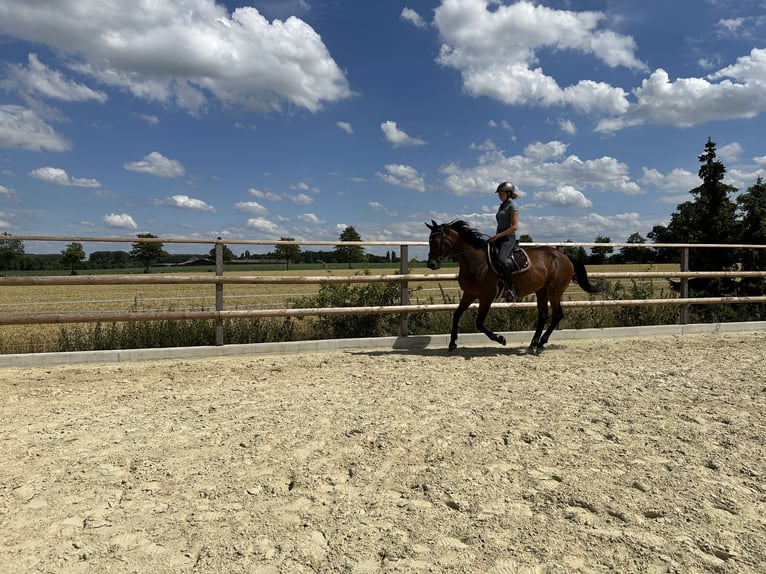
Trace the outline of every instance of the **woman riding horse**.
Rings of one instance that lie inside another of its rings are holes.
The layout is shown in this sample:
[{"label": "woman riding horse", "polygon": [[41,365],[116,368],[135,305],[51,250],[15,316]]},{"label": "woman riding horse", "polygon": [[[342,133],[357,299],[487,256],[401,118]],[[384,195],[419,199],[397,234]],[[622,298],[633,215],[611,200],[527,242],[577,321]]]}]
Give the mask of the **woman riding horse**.
[{"label": "woman riding horse", "polygon": [[[492,340],[505,345],[505,338],[487,329],[483,323],[497,294],[498,273],[493,267],[487,242],[479,232],[469,227],[465,221],[460,220],[438,225],[433,219],[431,224],[425,223],[430,230],[429,243],[428,267],[433,270],[439,269],[444,258],[451,256],[457,260],[459,265],[458,283],[464,293],[453,315],[449,351],[457,348],[458,327],[460,318],[473,301],[480,299],[476,323],[477,328]],[[534,335],[527,351],[532,353],[539,354],[564,316],[561,304],[562,295],[573,278],[582,289],[589,293],[600,293],[604,287],[590,283],[584,264],[552,247],[541,246],[525,249],[530,264],[522,271],[514,273],[514,281],[517,293],[521,297],[535,292],[538,311]],[[548,303],[551,308],[552,316],[550,324],[543,334],[543,329],[548,321]]]}]

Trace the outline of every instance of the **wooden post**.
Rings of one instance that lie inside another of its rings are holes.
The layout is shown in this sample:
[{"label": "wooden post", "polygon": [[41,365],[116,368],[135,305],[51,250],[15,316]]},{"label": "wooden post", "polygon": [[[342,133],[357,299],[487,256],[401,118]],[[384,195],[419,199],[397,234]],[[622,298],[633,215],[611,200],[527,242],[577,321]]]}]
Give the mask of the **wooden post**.
[{"label": "wooden post", "polygon": [[[223,243],[215,243],[215,272],[216,276],[222,276],[224,267],[223,260]],[[224,310],[223,283],[217,283],[215,287],[215,305],[217,313]],[[224,340],[223,319],[219,318],[215,320],[215,343],[218,347],[224,345]],[[220,241],[221,237],[216,238]]]},{"label": "wooden post", "polygon": [[[689,247],[682,247],[681,251],[680,272],[689,272],[689,262],[690,260]],[[688,277],[681,277],[680,282],[680,297],[684,299],[689,298],[689,294]],[[688,323],[689,315],[689,305],[682,305],[680,308],[680,324],[684,325]]]},{"label": "wooden post", "polygon": [[[404,275],[408,274],[408,245],[400,245],[400,273]],[[409,295],[408,282],[403,280],[400,284],[400,306],[409,305]],[[409,333],[408,324],[408,314],[403,312],[400,316],[400,337],[407,337]]]}]

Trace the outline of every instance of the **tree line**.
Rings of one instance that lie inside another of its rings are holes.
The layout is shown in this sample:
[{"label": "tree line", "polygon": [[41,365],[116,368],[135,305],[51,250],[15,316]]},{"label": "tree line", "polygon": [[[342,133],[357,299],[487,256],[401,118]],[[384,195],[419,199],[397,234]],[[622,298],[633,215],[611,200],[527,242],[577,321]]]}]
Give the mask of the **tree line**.
[{"label": "tree line", "polygon": [[[142,241],[133,243],[130,251],[115,250],[93,251],[87,259],[83,245],[78,242],[69,243],[59,254],[26,254],[23,241],[3,232],[0,236],[0,270],[6,275],[11,270],[34,271],[51,271],[66,270],[75,275],[78,269],[113,269],[142,268],[147,273],[152,265],[170,265],[182,263],[192,259],[215,262],[215,247],[205,254],[169,254],[161,241]],[[388,251],[385,256],[367,253],[361,245],[337,245],[333,251],[302,250],[298,244],[277,244],[273,251],[261,254],[245,251],[237,257],[228,246],[223,245],[223,259],[226,264],[238,260],[242,262],[277,261],[286,265],[305,263],[339,263],[344,264],[381,263],[398,263],[399,257],[395,251]],[[350,225],[338,236],[341,242],[362,242],[361,235]],[[139,233],[136,238],[151,240],[160,238],[150,233]],[[296,239],[289,237],[280,237],[280,241],[290,242]]]},{"label": "tree line", "polygon": [[[766,186],[760,176],[742,194],[733,186],[723,183],[727,167],[717,158],[715,142],[709,137],[702,154],[698,156],[700,184],[689,191],[691,198],[677,206],[668,224],[654,226],[644,237],[638,232],[631,233],[626,242],[637,246],[622,247],[615,253],[609,237],[597,236],[595,242],[605,244],[592,247],[589,254],[581,247],[564,247],[564,251],[589,264],[616,263],[662,263],[679,261],[679,250],[647,247],[646,243],[766,244]],[[266,254],[243,253],[239,259],[272,259],[284,262],[287,266],[299,263],[334,263],[397,262],[399,257],[392,250],[384,257],[366,253],[363,246],[338,244],[332,251],[302,251],[299,245],[291,243],[277,244],[273,251]],[[83,265],[85,254],[81,244],[74,242],[65,247],[59,255],[25,256],[23,242],[3,232],[0,236],[0,270],[21,269],[31,270],[69,267],[71,273]],[[690,269],[702,271],[735,270],[753,271],[766,269],[766,249],[695,248],[691,252]],[[190,255],[171,255],[164,251],[162,242],[135,242],[130,252],[116,251],[99,251],[91,253],[88,263],[89,268],[120,268],[142,265],[147,272],[151,265],[181,262]],[[691,296],[722,295],[761,295],[766,291],[764,278],[704,278],[690,282]],[[363,241],[353,226],[348,226],[340,233],[339,240],[344,243]],[[224,261],[231,261],[237,257],[224,245]],[[157,239],[153,234],[145,233],[136,236],[145,239]],[[521,235],[521,242],[534,242],[530,235]],[[281,237],[280,241],[295,241],[290,237]],[[214,247],[206,256],[214,259]]]}]

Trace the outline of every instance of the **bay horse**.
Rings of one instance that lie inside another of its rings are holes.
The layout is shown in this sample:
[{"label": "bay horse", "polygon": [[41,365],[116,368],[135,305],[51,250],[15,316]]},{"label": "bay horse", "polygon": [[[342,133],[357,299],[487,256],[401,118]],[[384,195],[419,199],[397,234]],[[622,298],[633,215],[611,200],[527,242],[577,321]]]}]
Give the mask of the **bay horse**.
[{"label": "bay horse", "polygon": [[[458,282],[463,293],[457,308],[453,315],[449,351],[454,351],[457,346],[459,320],[468,307],[478,298],[479,306],[475,326],[490,339],[506,346],[506,338],[487,329],[484,322],[493,301],[498,295],[498,274],[491,263],[487,240],[481,233],[471,228],[465,221],[457,220],[450,223],[438,224],[433,219],[431,224],[425,223],[430,230],[427,268],[434,270],[439,269],[444,258],[453,256],[459,264]],[[539,354],[564,316],[561,301],[564,292],[573,279],[585,292],[594,294],[604,291],[602,286],[591,283],[584,264],[553,247],[540,246],[525,249],[529,259],[529,265],[524,271],[514,273],[514,283],[519,298],[535,292],[537,303],[537,317],[533,339],[527,349],[528,353]],[[543,330],[548,320],[548,303],[552,312],[550,324],[543,334]]]}]

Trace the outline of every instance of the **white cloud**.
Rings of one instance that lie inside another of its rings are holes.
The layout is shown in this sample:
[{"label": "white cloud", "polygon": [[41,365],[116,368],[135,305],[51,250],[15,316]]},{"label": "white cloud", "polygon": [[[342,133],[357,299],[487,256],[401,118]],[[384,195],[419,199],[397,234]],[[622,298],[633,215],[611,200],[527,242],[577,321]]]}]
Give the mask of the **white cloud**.
[{"label": "white cloud", "polygon": [[385,166],[385,173],[377,172],[376,176],[388,184],[420,192],[426,191],[425,181],[422,175],[414,168],[410,166],[398,164],[389,164]]},{"label": "white cloud", "polygon": [[318,225],[326,222],[312,213],[305,213],[298,216],[298,219],[306,223]]},{"label": "white cloud", "polygon": [[663,174],[657,170],[643,167],[643,175],[639,182],[646,186],[650,186],[669,193],[687,192],[701,184],[698,175],[687,170],[677,168],[667,174]]},{"label": "white cloud", "polygon": [[30,109],[15,105],[0,105],[0,148],[20,148],[33,151],[47,150],[60,152],[69,150],[71,146],[70,141],[56,133],[52,127],[40,118],[36,112]]},{"label": "white cloud", "polygon": [[267,219],[258,217],[259,218],[252,218],[247,220],[247,226],[251,227],[261,232],[274,236],[278,236],[284,231],[281,227],[275,223]]},{"label": "white cloud", "polygon": [[265,215],[268,211],[266,208],[257,202],[253,201],[248,202],[239,202],[235,204],[235,209],[238,211],[255,215]]},{"label": "white cloud", "polygon": [[537,52],[544,49],[577,51],[594,57],[610,67],[623,66],[633,69],[644,69],[645,65],[635,57],[636,44],[632,37],[621,35],[600,26],[606,15],[591,11],[578,12],[553,9],[524,0],[507,5],[493,3],[493,10],[488,9],[488,0],[444,0],[436,10],[434,20],[443,42],[437,62],[460,71],[466,91],[473,96],[487,96],[512,105],[526,104],[546,106],[568,104],[584,112],[604,111],[614,114],[626,111],[628,104],[624,90],[603,83],[585,79],[572,86],[563,88],[537,65]]},{"label": "white cloud", "polygon": [[388,216],[395,217],[399,216],[397,212],[389,209],[386,206],[379,202],[369,202],[368,204],[371,209],[381,212]]},{"label": "white cloud", "polygon": [[353,128],[351,124],[347,122],[341,121],[337,121],[336,126],[343,131],[349,134],[353,134]]},{"label": "white cloud", "polygon": [[669,74],[664,69],[657,69],[633,91],[636,100],[621,117],[608,118],[598,123],[596,130],[605,132],[618,130],[626,127],[648,123],[673,125],[679,127],[688,127],[715,120],[752,118],[766,110],[766,90],[762,87],[766,81],[766,49],[753,49],[749,55],[738,58],[737,62],[703,78],[679,78],[671,81]]},{"label": "white cloud", "polygon": [[126,170],[153,175],[158,177],[167,178],[181,177],[185,174],[185,170],[181,163],[176,160],[169,159],[165,157],[160,153],[155,151],[147,155],[141,161],[125,163],[123,166]]},{"label": "white cloud", "polygon": [[14,190],[6,187],[2,185],[0,185],[0,197],[15,197],[16,195]]},{"label": "white cloud", "polygon": [[554,191],[541,191],[534,194],[535,200],[548,205],[556,207],[569,207],[579,209],[590,207],[594,204],[584,196],[584,194],[573,187],[568,185],[562,185]]},{"label": "white cloud", "polygon": [[642,193],[640,186],[630,178],[628,166],[614,158],[606,156],[594,159],[584,160],[573,154],[564,156],[568,145],[555,141],[544,143],[536,143],[526,147],[524,154],[507,157],[500,151],[488,152],[479,158],[476,166],[464,168],[456,164],[444,164],[439,170],[446,176],[439,189],[461,196],[471,196],[491,193],[500,181],[511,180],[519,187],[522,197],[526,188],[536,188],[541,191],[568,185],[583,189],[623,193],[628,195]]},{"label": "white cloud", "polygon": [[415,146],[424,145],[426,142],[420,139],[411,137],[406,133],[398,128],[396,122],[392,121],[386,121],[381,124],[381,128],[387,140],[395,146],[393,147],[406,146]]},{"label": "white cloud", "polygon": [[576,125],[573,121],[566,119],[560,119],[558,123],[559,123],[559,128],[565,133],[571,135],[575,135],[577,131]]},{"label": "white cloud", "polygon": [[40,62],[36,54],[28,54],[28,66],[18,65],[9,65],[8,70],[8,76],[0,84],[6,91],[19,93],[25,96],[40,97],[72,102],[95,101],[102,103],[106,102],[108,98],[104,92],[94,90],[84,85],[65,78],[61,72],[53,70]]},{"label": "white cloud", "polygon": [[301,193],[293,196],[288,196],[290,200],[297,204],[306,205],[310,204],[314,202],[314,198],[311,197],[305,194]]},{"label": "white cloud", "polygon": [[175,105],[193,112],[204,110],[211,96],[223,103],[263,111],[280,109],[287,104],[316,112],[326,102],[334,102],[352,96],[346,77],[329,52],[318,33],[304,21],[295,17],[270,22],[251,6],[239,7],[230,14],[224,5],[213,0],[189,0],[185,2],[151,2],[142,4],[140,9],[126,12],[123,0],[103,0],[89,4],[85,14],[81,0],[59,0],[55,3],[45,2],[28,3],[0,2],[0,33],[60,51],[71,69],[106,85],[121,88],[141,99]]},{"label": "white cloud", "polygon": [[409,22],[415,26],[419,28],[427,28],[427,23],[415,10],[405,7],[401,13],[401,18]]},{"label": "white cloud", "polygon": [[103,217],[103,222],[107,225],[111,227],[131,229],[137,229],[138,226],[131,215],[127,214],[118,214],[112,213]]},{"label": "white cloud", "polygon": [[49,183],[64,186],[86,187],[93,188],[100,187],[101,183],[97,179],[83,178],[73,178],[63,169],[51,167],[40,167],[29,172],[29,176]]},{"label": "white cloud", "polygon": [[215,208],[202,200],[188,197],[188,196],[179,194],[151,202],[155,205],[173,207],[194,211],[215,212]]},{"label": "white cloud", "polygon": [[255,188],[249,188],[248,193],[254,197],[261,199],[265,199],[273,202],[280,201],[284,198],[280,195],[272,192],[266,192],[259,190]]},{"label": "white cloud", "polygon": [[729,162],[733,162],[738,161],[744,151],[742,146],[736,142],[732,142],[732,143],[721,146],[717,148],[717,155],[723,160]]}]

